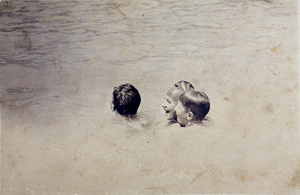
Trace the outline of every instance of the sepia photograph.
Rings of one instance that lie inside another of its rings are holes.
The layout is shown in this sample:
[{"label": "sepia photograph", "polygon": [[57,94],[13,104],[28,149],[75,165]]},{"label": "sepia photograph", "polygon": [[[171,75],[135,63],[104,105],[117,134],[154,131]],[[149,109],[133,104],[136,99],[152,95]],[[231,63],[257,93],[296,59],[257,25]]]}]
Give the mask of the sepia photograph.
[{"label": "sepia photograph", "polygon": [[300,194],[299,67],[299,6],[296,0],[73,0],[0,0],[0,61],[1,195],[81,195],[115,194]]}]

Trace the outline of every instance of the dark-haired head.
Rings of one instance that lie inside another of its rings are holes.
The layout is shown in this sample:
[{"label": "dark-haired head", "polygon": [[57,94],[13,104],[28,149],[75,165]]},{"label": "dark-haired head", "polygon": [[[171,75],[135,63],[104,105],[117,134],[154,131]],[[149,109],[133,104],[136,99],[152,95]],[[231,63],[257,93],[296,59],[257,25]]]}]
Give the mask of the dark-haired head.
[{"label": "dark-haired head", "polygon": [[210,104],[209,100],[207,96],[204,92],[194,91],[187,91],[179,97],[179,101],[175,109],[176,114],[178,123],[182,125],[183,126],[190,126],[194,124],[196,124],[202,121],[207,114],[210,108]]},{"label": "dark-haired head", "polygon": [[192,112],[193,114],[193,120],[198,121],[202,120],[207,114],[209,112],[210,108],[210,102],[207,95],[203,92],[195,91],[187,91],[179,97],[179,100],[187,112]]},{"label": "dark-haired head", "polygon": [[112,103],[113,105],[113,110],[118,112],[120,115],[127,116],[131,116],[136,114],[139,107],[141,101],[141,97],[137,89],[132,85],[128,83],[115,87],[114,87]]}]

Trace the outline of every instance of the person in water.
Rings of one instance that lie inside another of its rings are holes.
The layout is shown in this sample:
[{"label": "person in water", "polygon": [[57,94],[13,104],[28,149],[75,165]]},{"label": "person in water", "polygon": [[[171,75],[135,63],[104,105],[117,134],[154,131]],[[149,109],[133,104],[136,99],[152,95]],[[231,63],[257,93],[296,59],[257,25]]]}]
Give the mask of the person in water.
[{"label": "person in water", "polygon": [[203,92],[193,91],[188,91],[184,93],[179,97],[179,101],[174,109],[176,113],[178,123],[183,127],[193,126],[193,125],[197,124],[201,124],[210,109],[210,102],[207,95]]},{"label": "person in water", "polygon": [[173,124],[176,123],[177,123],[177,119],[175,110],[174,109],[177,104],[180,95],[187,91],[194,91],[194,88],[192,84],[186,81],[179,81],[179,82],[175,84],[172,88],[168,90],[167,95],[164,102],[162,106],[165,112],[165,115],[168,121],[168,126]]},{"label": "person in water", "polygon": [[114,88],[113,92],[112,105],[112,110],[123,116],[129,117],[134,116],[137,112],[138,109],[141,102],[141,97],[137,89],[132,85],[128,83],[127,84],[123,84]]}]

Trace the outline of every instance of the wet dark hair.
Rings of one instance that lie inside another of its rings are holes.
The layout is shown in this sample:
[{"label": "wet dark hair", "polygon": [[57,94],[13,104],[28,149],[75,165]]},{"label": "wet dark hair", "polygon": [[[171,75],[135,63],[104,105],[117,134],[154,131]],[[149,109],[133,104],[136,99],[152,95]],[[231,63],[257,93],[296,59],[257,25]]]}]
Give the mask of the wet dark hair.
[{"label": "wet dark hair", "polygon": [[128,83],[127,83],[114,88],[113,95],[113,101],[112,99],[113,106],[113,110],[115,110],[121,115],[127,116],[134,115],[136,114],[141,101],[141,97],[137,89],[132,85]]},{"label": "wet dark hair", "polygon": [[210,109],[210,102],[207,95],[203,92],[193,91],[187,91],[179,97],[179,100],[182,104],[185,107],[186,111],[191,111],[193,114],[195,118],[195,120],[201,120],[206,116]]}]

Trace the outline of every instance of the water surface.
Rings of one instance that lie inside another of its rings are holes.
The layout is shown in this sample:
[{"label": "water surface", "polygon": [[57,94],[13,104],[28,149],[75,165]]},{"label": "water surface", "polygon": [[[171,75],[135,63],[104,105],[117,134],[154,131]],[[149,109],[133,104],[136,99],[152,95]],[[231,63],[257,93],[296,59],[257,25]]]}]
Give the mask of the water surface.
[{"label": "water surface", "polygon": [[[0,36],[2,152],[2,190],[4,194],[39,194],[170,193],[285,193],[293,191],[298,186],[297,163],[298,96],[297,39],[297,2],[280,0],[264,1],[253,0],[241,1],[225,1],[221,0],[205,1],[96,1],[22,1],[0,1]],[[164,128],[165,120],[161,105],[168,89],[179,80],[186,80],[192,83],[196,89],[205,91],[211,100],[211,109],[208,115],[215,122],[211,126],[186,128],[174,127]],[[115,116],[110,109],[110,100],[113,87],[128,82],[132,84],[140,91],[142,102],[139,111],[139,120],[127,121]]]}]

